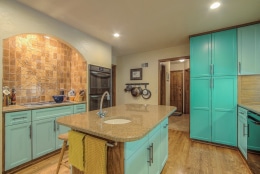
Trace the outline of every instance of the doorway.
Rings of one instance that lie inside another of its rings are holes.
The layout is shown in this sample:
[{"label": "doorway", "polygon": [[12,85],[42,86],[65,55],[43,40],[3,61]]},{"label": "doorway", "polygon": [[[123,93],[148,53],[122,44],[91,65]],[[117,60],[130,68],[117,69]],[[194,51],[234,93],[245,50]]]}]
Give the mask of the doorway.
[{"label": "doorway", "polygon": [[[178,107],[177,111],[182,113],[189,114],[190,106],[190,96],[189,98],[190,92],[190,77],[189,72],[190,74],[189,65],[189,56],[182,56],[184,57],[180,57],[164,59],[158,61],[158,66],[159,70],[158,77],[159,75],[158,82],[158,103],[167,105],[172,105]],[[176,71],[180,73],[179,78],[173,79],[171,79],[171,73],[172,71]],[[176,85],[176,83],[183,83],[182,87],[181,89],[181,85]],[[181,80],[180,76],[182,71],[182,78]],[[173,84],[170,83],[173,81]],[[170,94],[172,93],[173,95]],[[182,93],[181,92],[182,89]]]},{"label": "doorway", "polygon": [[183,72],[182,70],[180,71],[171,71],[170,74],[170,105],[172,106],[176,106],[177,108],[176,112],[178,112],[182,113],[183,111]]}]

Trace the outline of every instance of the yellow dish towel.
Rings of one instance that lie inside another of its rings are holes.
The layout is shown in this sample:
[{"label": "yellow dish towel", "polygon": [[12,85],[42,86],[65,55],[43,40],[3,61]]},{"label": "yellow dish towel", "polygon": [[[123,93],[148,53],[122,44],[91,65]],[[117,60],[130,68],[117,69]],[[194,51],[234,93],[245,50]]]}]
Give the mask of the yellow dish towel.
[{"label": "yellow dish towel", "polygon": [[85,134],[80,133],[75,131],[69,131],[69,137],[68,135],[69,143],[69,163],[81,171],[84,171],[84,140]]},{"label": "yellow dish towel", "polygon": [[107,166],[107,150],[106,141],[90,136],[86,136],[85,139],[85,170],[84,174],[106,174],[107,172],[106,168]]}]

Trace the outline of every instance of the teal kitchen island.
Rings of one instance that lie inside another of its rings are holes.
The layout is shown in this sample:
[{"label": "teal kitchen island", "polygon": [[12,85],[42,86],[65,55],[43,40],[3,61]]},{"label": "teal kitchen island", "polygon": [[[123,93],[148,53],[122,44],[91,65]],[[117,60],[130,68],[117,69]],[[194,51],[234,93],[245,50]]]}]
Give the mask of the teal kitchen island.
[{"label": "teal kitchen island", "polygon": [[[103,109],[108,112],[105,117],[101,118],[96,114],[98,110],[62,117],[57,120],[57,122],[62,125],[70,127],[73,130],[101,139],[106,140],[108,145],[107,148],[107,173],[110,174],[147,174],[153,174],[161,172],[168,158],[168,118],[176,109],[176,107],[172,106],[137,104],[127,104]],[[83,172],[72,166],[72,174],[83,174]]]}]

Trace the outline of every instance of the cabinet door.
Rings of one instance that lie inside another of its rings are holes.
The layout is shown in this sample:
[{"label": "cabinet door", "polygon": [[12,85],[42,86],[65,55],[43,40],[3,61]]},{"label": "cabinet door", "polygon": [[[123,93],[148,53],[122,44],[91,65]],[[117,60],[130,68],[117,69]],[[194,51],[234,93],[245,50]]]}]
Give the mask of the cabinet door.
[{"label": "cabinet door", "polygon": [[148,141],[146,141],[141,147],[137,149],[137,150],[131,157],[126,160],[125,161],[125,174],[148,174],[149,172],[148,165],[148,161],[147,163],[149,156],[148,151],[147,146],[148,148]]},{"label": "cabinet door", "polygon": [[190,84],[191,88],[190,93],[190,123],[190,137],[195,139],[207,141],[211,141],[211,87],[210,89],[211,82],[211,78],[209,77],[206,77],[202,78],[191,78],[191,82]]},{"label": "cabinet door", "polygon": [[18,124],[10,126],[5,127],[5,170],[8,170],[19,165],[29,161],[32,159],[31,152],[31,130],[30,132],[31,126],[31,122],[27,122],[29,123]]},{"label": "cabinet door", "polygon": [[56,140],[55,131],[56,133],[55,127],[56,125],[55,118],[49,118],[51,119],[46,119],[35,121],[33,123],[33,159],[34,159],[41,156],[46,154],[55,150],[55,138]]},{"label": "cabinet door", "polygon": [[162,170],[168,158],[168,118],[164,120],[161,124],[161,146],[160,144],[161,154],[160,161],[161,163],[160,170]]},{"label": "cabinet door", "polygon": [[[63,141],[64,140],[61,140],[57,137],[61,134],[67,133],[70,129],[71,131],[71,128],[69,127],[65,127],[67,126],[60,125],[56,123],[56,149],[58,149],[62,147]],[[56,121],[58,117],[59,118],[58,116],[56,119]]]},{"label": "cabinet door", "polygon": [[190,76],[193,77],[210,76],[211,74],[210,68],[211,62],[211,34],[206,34],[208,35],[205,35],[193,37],[190,40]]},{"label": "cabinet door", "polygon": [[237,76],[225,76],[221,77],[217,77],[213,78],[212,95],[212,141],[216,143],[220,143],[226,145],[237,146]]},{"label": "cabinet door", "polygon": [[160,155],[160,129],[158,129],[155,134],[151,137],[149,138],[150,154],[151,152],[150,156],[153,157],[149,160],[151,160],[151,165],[149,165],[149,174],[160,174],[161,170],[159,169],[161,168],[160,165],[161,165],[160,158],[161,160]]},{"label": "cabinet door", "polygon": [[260,24],[256,24],[254,25],[238,28],[238,60],[239,62],[238,67],[239,65],[238,73],[241,75],[260,74]]},{"label": "cabinet door", "polygon": [[212,75],[216,76],[231,75],[237,75],[237,32],[236,28],[231,30],[227,30],[219,32],[213,33],[212,36],[212,69]]},{"label": "cabinet door", "polygon": [[247,159],[247,111],[244,109],[239,107],[238,110],[238,147],[245,158]]}]

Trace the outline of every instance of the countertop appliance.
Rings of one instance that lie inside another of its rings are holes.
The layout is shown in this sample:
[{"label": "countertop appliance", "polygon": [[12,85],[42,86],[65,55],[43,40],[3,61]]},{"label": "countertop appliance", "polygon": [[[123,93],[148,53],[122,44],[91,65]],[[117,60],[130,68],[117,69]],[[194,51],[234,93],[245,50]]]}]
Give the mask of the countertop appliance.
[{"label": "countertop appliance", "polygon": [[[111,95],[111,69],[110,69],[103,67],[93,65],[89,65],[89,111],[96,110],[98,110],[100,106],[100,102],[102,95],[105,91],[108,91]],[[105,97],[103,103],[103,108],[110,107],[111,105],[111,101],[113,100],[107,100]]]},{"label": "countertop appliance", "polygon": [[250,168],[254,174],[259,174],[260,172],[260,115],[250,111],[248,111],[247,118],[248,127],[247,148],[247,161]]}]

